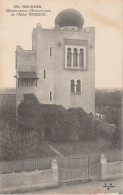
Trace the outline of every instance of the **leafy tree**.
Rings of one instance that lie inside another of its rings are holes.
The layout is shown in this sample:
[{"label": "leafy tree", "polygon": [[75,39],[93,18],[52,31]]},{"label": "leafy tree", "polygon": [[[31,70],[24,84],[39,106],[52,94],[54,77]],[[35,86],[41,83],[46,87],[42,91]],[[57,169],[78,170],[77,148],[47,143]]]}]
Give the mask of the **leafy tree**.
[{"label": "leafy tree", "polygon": [[104,90],[96,90],[95,97],[95,101],[96,107],[107,107],[105,106],[117,108],[122,106],[122,92],[119,90],[108,92],[110,91]]},{"label": "leafy tree", "polygon": [[105,115],[106,121],[112,124],[115,124],[116,126],[120,123],[122,115],[122,108],[121,107],[117,108],[110,107],[106,110]]},{"label": "leafy tree", "polygon": [[121,112],[122,108],[122,92],[119,90],[108,92],[110,91],[104,90],[96,90],[95,100],[96,108],[96,112],[98,112],[105,115],[105,120],[110,123],[115,124],[117,125],[121,120],[121,116],[122,116]]}]

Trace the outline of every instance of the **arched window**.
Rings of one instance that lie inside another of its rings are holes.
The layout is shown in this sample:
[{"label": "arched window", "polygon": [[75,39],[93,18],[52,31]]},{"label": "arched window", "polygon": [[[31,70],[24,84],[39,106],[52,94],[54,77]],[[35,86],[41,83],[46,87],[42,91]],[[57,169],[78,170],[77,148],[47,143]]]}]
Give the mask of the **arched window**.
[{"label": "arched window", "polygon": [[71,93],[75,93],[75,84],[74,80],[71,80],[70,91]]},{"label": "arched window", "polygon": [[77,80],[76,91],[77,93],[81,93],[81,81],[79,80]]},{"label": "arched window", "polygon": [[79,59],[79,63],[81,67],[84,67],[84,53],[83,49],[80,49]]},{"label": "arched window", "polygon": [[71,48],[68,48],[67,51],[67,65],[68,67],[71,66],[71,62],[72,58]]},{"label": "arched window", "polygon": [[78,57],[77,48],[74,48],[73,59],[73,66],[78,66]]}]

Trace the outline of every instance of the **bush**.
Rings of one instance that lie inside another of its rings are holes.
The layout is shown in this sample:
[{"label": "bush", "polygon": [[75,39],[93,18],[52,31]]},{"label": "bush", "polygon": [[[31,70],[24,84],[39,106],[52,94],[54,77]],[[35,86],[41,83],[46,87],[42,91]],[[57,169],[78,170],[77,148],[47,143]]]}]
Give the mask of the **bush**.
[{"label": "bush", "polygon": [[16,106],[12,104],[7,104],[6,100],[4,104],[0,106],[0,121],[9,123],[10,124],[15,125],[16,123]]},{"label": "bush", "polygon": [[72,113],[72,117],[73,117],[76,124],[76,129],[78,136],[80,140],[86,140],[84,139],[91,140],[97,138],[95,137],[95,133],[94,131],[92,117],[91,119],[90,114],[87,114],[82,108],[78,107],[79,108],[72,108],[68,109],[68,112]]},{"label": "bush", "polygon": [[114,133],[115,125],[112,124],[112,125],[106,122],[98,120],[94,120],[94,128],[97,133],[97,136],[99,136],[109,140],[112,140],[113,134]]},{"label": "bush", "polygon": [[1,153],[2,159],[3,160],[17,160],[22,159],[27,157],[37,144],[39,144],[39,140],[38,135],[33,131],[28,132],[30,133],[25,132],[24,134],[21,132],[17,131],[15,126],[13,126],[13,127],[8,124],[6,124],[3,131],[2,130],[1,141],[1,147],[2,155]]},{"label": "bush", "polygon": [[115,148],[122,148],[123,135],[122,132],[122,126],[121,121],[118,125],[118,126],[115,127],[115,130],[113,136],[112,143]]},{"label": "bush", "polygon": [[31,131],[35,131],[39,133],[41,137],[39,138],[42,139],[43,132],[45,127],[49,127],[51,134],[50,140],[56,142],[54,141],[59,141],[61,142],[70,140],[72,136],[72,140],[73,139],[78,136],[79,140],[86,139],[90,139],[95,138],[95,134],[93,126],[92,119],[90,119],[90,115],[85,112],[82,108],[75,108],[65,109],[63,106],[59,105],[53,105],[55,104],[50,105],[44,104],[40,104],[35,96],[33,94],[31,95],[27,95],[24,100],[18,107],[18,127],[20,131],[27,132],[31,130]]}]

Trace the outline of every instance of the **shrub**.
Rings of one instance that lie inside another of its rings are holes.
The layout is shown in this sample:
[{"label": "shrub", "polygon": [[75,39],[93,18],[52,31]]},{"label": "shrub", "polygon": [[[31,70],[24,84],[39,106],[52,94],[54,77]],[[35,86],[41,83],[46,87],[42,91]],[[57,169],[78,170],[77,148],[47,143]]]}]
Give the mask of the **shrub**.
[{"label": "shrub", "polygon": [[76,130],[80,140],[87,139],[87,140],[91,140],[95,138],[94,134],[95,134],[93,127],[93,123],[91,117],[90,119],[90,115],[86,113],[83,109],[79,107],[80,108],[72,108],[68,109],[68,112],[72,113],[72,115],[75,120],[77,130]]},{"label": "shrub", "polygon": [[7,103],[5,98],[5,103],[4,104],[0,106],[0,121],[9,123],[10,124],[15,125],[16,123],[16,109],[15,105],[11,104],[7,104],[8,102]]},{"label": "shrub", "polygon": [[90,119],[90,115],[85,112],[82,108],[75,108],[65,109],[63,106],[59,105],[53,105],[55,104],[50,105],[44,104],[40,104],[35,96],[32,93],[32,96],[30,95],[25,98],[23,102],[19,105],[18,110],[18,127],[22,132],[26,131],[27,132],[31,130],[31,131],[35,131],[40,133],[41,137],[43,138],[41,133],[46,126],[50,128],[51,134],[51,135],[50,139],[55,142],[55,141],[59,141],[61,142],[70,140],[71,138],[73,139],[78,136],[80,140],[83,139],[90,139],[95,138],[95,133],[93,127],[92,119]]},{"label": "shrub", "polygon": [[115,148],[122,148],[123,135],[122,132],[122,126],[121,121],[115,128],[114,135],[113,133],[112,143]]},{"label": "shrub", "polygon": [[97,134],[97,136],[99,136],[109,140],[112,140],[113,135],[114,131],[115,125],[110,124],[106,122],[98,120],[94,120],[94,128]]},{"label": "shrub", "polygon": [[33,131],[28,132],[30,133],[25,132],[24,134],[21,132],[17,131],[15,126],[13,126],[13,127],[8,124],[7,123],[2,132],[1,138],[1,142],[2,160],[16,160],[26,158],[34,148],[39,142],[38,135]]}]

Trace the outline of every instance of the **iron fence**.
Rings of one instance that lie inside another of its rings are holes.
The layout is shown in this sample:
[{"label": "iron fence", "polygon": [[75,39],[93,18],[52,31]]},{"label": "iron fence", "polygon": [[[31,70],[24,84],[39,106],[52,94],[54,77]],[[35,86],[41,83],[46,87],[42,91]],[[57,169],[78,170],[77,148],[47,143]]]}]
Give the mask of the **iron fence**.
[{"label": "iron fence", "polygon": [[122,150],[116,150],[114,151],[110,151],[104,152],[104,153],[107,158],[107,162],[109,162],[122,161],[123,159],[123,157]]},{"label": "iron fence", "polygon": [[[86,166],[89,164],[92,164],[100,161],[100,157],[101,153],[96,153],[92,154],[84,154],[86,155],[79,154],[75,154],[70,156],[64,157],[57,156],[53,157],[47,157],[35,159],[20,160],[14,161],[10,161],[0,162],[0,174],[7,173],[17,172],[28,171],[40,170],[49,169],[51,168],[51,163],[54,158],[57,160],[60,167],[65,167],[74,168]],[[122,161],[123,159],[122,152],[121,150],[118,150],[114,151],[109,151],[102,153],[107,157],[107,161],[109,162]]]}]

